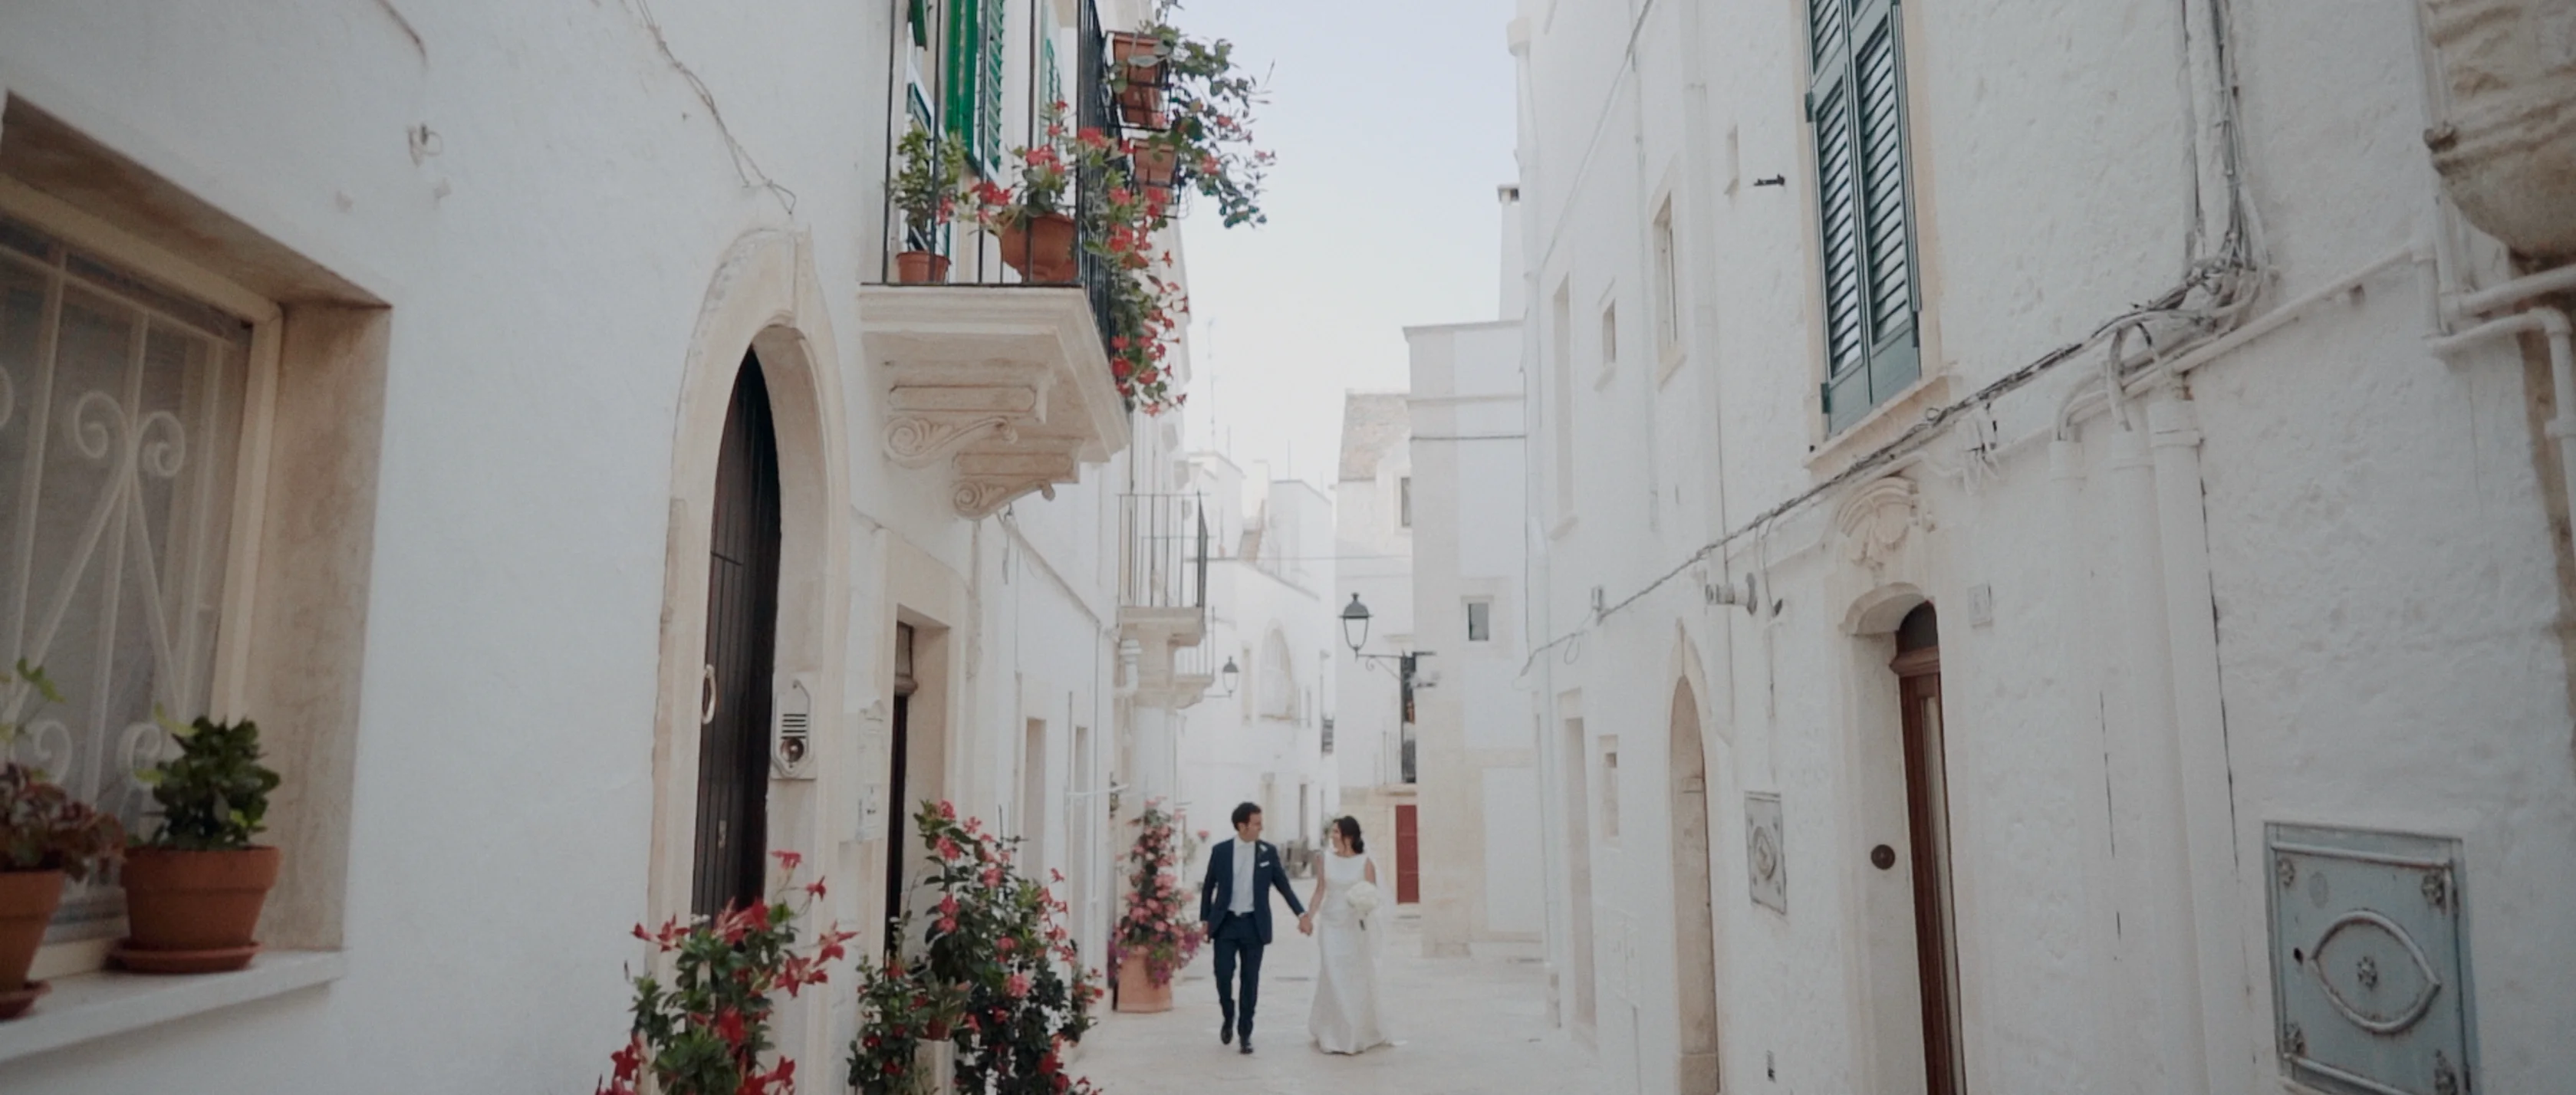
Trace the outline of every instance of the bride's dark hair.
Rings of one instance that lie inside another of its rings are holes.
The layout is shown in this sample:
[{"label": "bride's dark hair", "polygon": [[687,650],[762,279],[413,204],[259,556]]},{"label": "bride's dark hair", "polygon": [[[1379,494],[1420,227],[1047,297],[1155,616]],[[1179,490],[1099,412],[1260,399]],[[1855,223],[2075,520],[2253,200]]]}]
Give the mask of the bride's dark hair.
[{"label": "bride's dark hair", "polygon": [[1333,824],[1344,838],[1352,854],[1361,854],[1365,852],[1360,825],[1354,817],[1344,816],[1334,820]]}]

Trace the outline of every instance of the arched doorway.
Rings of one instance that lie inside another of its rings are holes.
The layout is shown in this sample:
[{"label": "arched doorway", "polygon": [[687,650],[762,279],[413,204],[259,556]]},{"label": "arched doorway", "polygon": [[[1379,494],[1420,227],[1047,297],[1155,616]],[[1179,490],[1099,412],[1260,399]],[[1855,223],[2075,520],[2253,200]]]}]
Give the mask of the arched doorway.
[{"label": "arched doorway", "polygon": [[691,909],[700,915],[762,900],[767,847],[771,686],[775,666],[782,514],[777,442],[768,390],[757,355],[747,353],[737,374],[720,441],[708,558],[707,611]]},{"label": "arched doorway", "polygon": [[1898,626],[1892,669],[1899,678],[1915,936],[1927,1095],[1958,1095],[1963,1089],[1950,879],[1951,874],[1937,617],[1932,604],[1915,606]]},{"label": "arched doorway", "polygon": [[1696,699],[1688,680],[1676,681],[1669,718],[1670,772],[1672,784],[1671,839],[1678,1031],[1676,1091],[1686,1095],[1719,1090],[1713,891],[1711,887],[1708,783]]}]

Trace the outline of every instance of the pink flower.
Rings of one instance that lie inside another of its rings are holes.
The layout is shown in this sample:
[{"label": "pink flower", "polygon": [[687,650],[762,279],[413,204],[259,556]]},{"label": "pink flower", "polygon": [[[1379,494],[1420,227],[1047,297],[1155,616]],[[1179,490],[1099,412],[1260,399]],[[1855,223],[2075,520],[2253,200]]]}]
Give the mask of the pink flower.
[{"label": "pink flower", "polygon": [[1013,997],[1024,997],[1028,992],[1031,984],[1025,974],[1014,973],[1008,976],[1006,983],[1006,991]]}]

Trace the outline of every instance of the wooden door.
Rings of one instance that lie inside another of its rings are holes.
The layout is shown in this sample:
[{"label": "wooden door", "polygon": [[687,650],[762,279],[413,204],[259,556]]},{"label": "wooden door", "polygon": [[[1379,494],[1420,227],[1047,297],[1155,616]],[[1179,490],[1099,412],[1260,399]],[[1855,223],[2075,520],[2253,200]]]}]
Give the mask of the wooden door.
[{"label": "wooden door", "polygon": [[909,813],[913,807],[907,796],[910,698],[916,690],[913,668],[914,629],[909,625],[897,624],[895,690],[889,748],[889,775],[886,801],[887,833],[881,949],[890,962],[898,958],[902,941],[901,921],[906,909],[906,872],[912,858],[908,835]]},{"label": "wooden door", "polygon": [[781,522],[777,453],[768,395],[756,358],[747,356],[738,374],[720,446],[711,536],[692,909],[701,915],[764,899],[769,743]]},{"label": "wooden door", "polygon": [[1399,905],[1419,903],[1418,824],[1417,806],[1410,804],[1400,804],[1395,807],[1396,847],[1396,900]]},{"label": "wooden door", "polygon": [[1913,610],[1898,632],[1899,654],[1891,666],[1899,674],[1918,977],[1928,1095],[1959,1095],[1963,1089],[1950,879],[1950,863],[1937,621],[1929,604]]}]

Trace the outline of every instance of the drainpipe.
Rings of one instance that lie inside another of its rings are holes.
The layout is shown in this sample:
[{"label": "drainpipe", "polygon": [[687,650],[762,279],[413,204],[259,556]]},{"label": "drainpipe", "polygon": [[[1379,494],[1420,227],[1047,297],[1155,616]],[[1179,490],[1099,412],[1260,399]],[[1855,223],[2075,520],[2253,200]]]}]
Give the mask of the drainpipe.
[{"label": "drainpipe", "polygon": [[2181,1095],[2211,1095],[2201,1063],[2205,1059],[2192,880],[2183,820],[2189,806],[2182,784],[2182,755],[2172,734],[2175,697],[2157,520],[2157,496],[2145,422],[2111,432],[2104,474],[2106,506],[2115,524],[2111,568],[2116,588],[2118,642],[2108,716],[2114,785],[2137,799],[2120,811],[2129,818],[2118,887],[2121,907],[2144,922],[2123,921],[2122,937],[2141,932],[2143,943],[2121,948],[2134,976],[2147,976],[2145,1025],[2149,1066],[2173,1070],[2146,1088]]},{"label": "drainpipe", "polygon": [[[2454,335],[2427,339],[2430,351],[2445,360],[2475,344],[2494,337],[2531,332],[2543,333],[2547,339],[2553,382],[2553,400],[2558,414],[2544,429],[2557,444],[2562,468],[2562,488],[2568,493],[2569,512],[2576,515],[2576,338],[2571,338],[2571,323],[2566,313],[2556,308],[2535,306],[2518,313],[2473,327]],[[2561,284],[2576,285],[2576,266],[2533,276],[2463,300],[2467,305],[2514,286],[2533,286],[2529,291],[2540,292]],[[2500,296],[2495,301],[2511,300],[2511,296]]]},{"label": "drainpipe", "polygon": [[[2119,844],[2110,811],[2113,803],[2107,752],[2109,727],[2101,727],[2102,738],[2069,755],[2069,760],[2088,782],[2101,773],[2102,809],[2082,809],[2080,826],[2085,840],[2082,874],[2086,920],[2085,942],[2091,991],[2104,1006],[2094,1008],[2086,1034],[2093,1042],[2086,1056],[2107,1076],[2137,1077],[2144,1068],[2132,1037],[2142,1024],[2140,986],[2123,972],[2119,925],[2122,864],[2113,855]],[[2056,597],[2060,648],[2070,656],[2060,690],[2066,705],[2063,717],[2069,730],[2099,726],[2107,715],[2102,703],[2099,639],[2103,619],[2089,580],[2093,561],[2085,530],[2094,526],[2084,504],[2084,448],[2079,441],[2059,437],[2049,447],[2051,482],[2062,530]]]},{"label": "drainpipe", "polygon": [[2246,1040],[2246,971],[2236,899],[2238,864],[2219,663],[2200,458],[2201,435],[2192,401],[2172,391],[2150,404],[2148,415],[2155,473],[2176,749],[2180,758],[2181,830],[2188,857],[2194,946],[2207,1091],[2251,1091],[2253,1046]]}]

